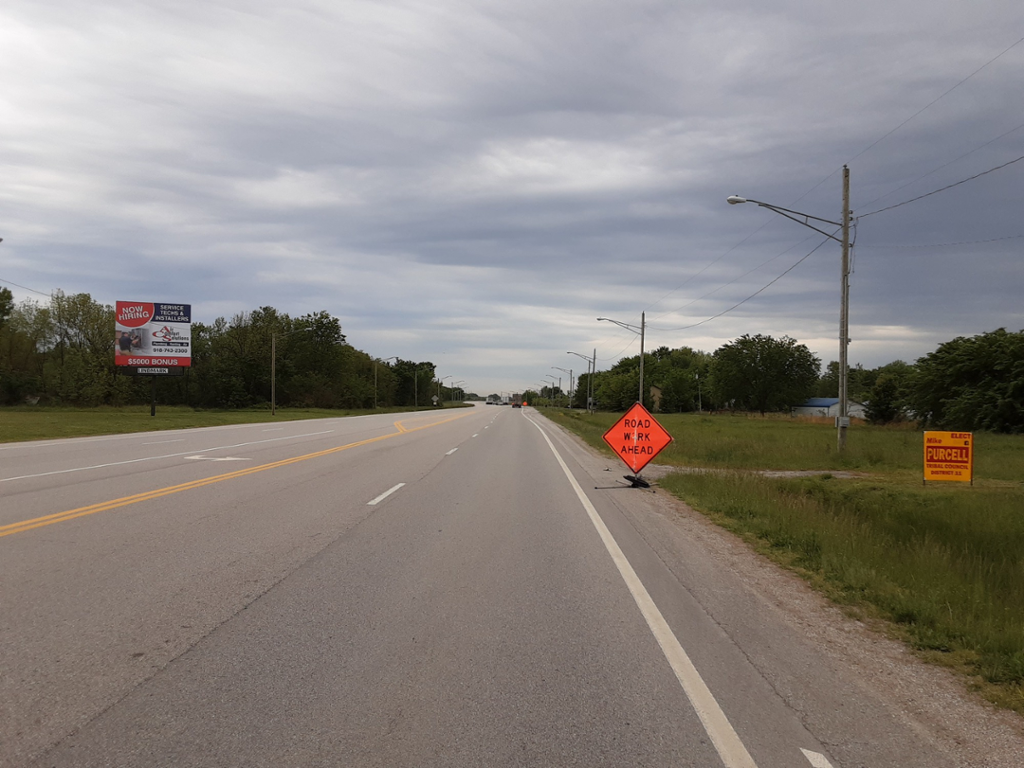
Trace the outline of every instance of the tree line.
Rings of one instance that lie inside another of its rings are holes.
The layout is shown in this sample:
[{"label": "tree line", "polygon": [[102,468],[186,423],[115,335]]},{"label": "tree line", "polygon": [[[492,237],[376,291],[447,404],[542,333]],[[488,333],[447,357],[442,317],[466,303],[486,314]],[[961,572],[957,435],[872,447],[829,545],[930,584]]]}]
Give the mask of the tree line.
[{"label": "tree line", "polygon": [[[912,421],[929,428],[972,431],[985,430],[1008,433],[1024,433],[1024,331],[1012,332],[1001,329],[971,337],[956,337],[911,364],[900,360],[869,370],[858,364],[848,370],[849,400],[865,403],[867,420],[877,424]],[[644,355],[644,405],[654,412],[686,412],[727,409],[760,412],[787,412],[810,397],[838,397],[839,364],[831,361],[822,371],[820,359],[793,338],[743,335],[711,353],[690,349],[661,347]],[[638,400],[640,356],[622,358],[608,370],[579,376],[571,406],[584,409],[590,386],[598,409],[622,412]],[[540,402],[557,401],[564,394],[548,387],[534,394]]]},{"label": "tree line", "polygon": [[[396,359],[379,360],[347,343],[339,321],[324,310],[294,318],[269,306],[192,326],[192,366],[184,376],[156,379],[160,402],[210,408],[239,408],[265,405],[271,400],[271,351],[276,337],[276,401],[279,405],[354,409],[432,404],[433,394],[449,400],[454,390],[438,386],[433,362]],[[848,372],[849,399],[866,403],[868,420],[880,424],[911,420],[938,429],[1024,433],[1024,331],[997,330],[971,337],[956,337],[911,364],[899,360],[870,370],[856,364]],[[36,402],[85,406],[144,404],[150,400],[150,382],[126,375],[114,365],[114,308],[94,301],[89,294],[54,294],[46,304],[30,301],[15,304],[10,290],[0,287],[0,405]],[[730,409],[761,412],[786,412],[811,396],[838,397],[838,364],[832,361],[822,370],[820,360],[794,338],[747,334],[709,353],[686,347],[656,349],[644,355],[644,404],[656,413]],[[589,386],[599,409],[623,412],[638,399],[639,355],[621,359],[608,370],[579,376],[571,405],[584,409]],[[528,401],[568,404],[569,396],[557,387],[546,387],[540,392],[526,392]]]},{"label": "tree line", "polygon": [[[325,311],[292,317],[271,307],[263,307],[208,323],[192,322],[192,365],[183,376],[156,378],[159,402],[205,408],[242,408],[269,404],[272,386],[271,351],[276,346],[276,401],[279,406],[361,409],[379,407],[431,405],[433,394],[449,400],[454,390],[437,386],[433,362],[396,359],[382,361],[349,345],[338,320]],[[114,364],[114,307],[98,303],[87,293],[67,295],[57,291],[46,304],[30,301],[15,304],[8,288],[0,288],[0,405],[36,402],[82,406],[148,404],[151,384],[147,378],[128,376]]]}]

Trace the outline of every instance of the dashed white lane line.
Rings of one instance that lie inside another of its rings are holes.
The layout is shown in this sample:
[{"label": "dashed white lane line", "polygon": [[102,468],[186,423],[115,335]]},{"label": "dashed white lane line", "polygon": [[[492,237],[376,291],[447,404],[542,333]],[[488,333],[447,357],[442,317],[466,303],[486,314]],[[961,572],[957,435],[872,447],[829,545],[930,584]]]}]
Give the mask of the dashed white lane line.
[{"label": "dashed white lane line", "polygon": [[478,435],[479,434],[475,434],[471,436],[474,438],[478,436]]},{"label": "dashed white lane line", "polygon": [[455,453],[458,449],[457,447],[456,447],[445,453],[447,454],[444,455],[449,456]]},{"label": "dashed white lane line", "polygon": [[833,768],[828,759],[822,754],[801,748],[801,751],[813,768]]},{"label": "dashed white lane line", "polygon": [[609,530],[571,472],[545,431],[531,419],[541,433],[581,502],[664,654],[726,768],[758,768],[708,687],[700,675]]},{"label": "dashed white lane line", "polygon": [[168,440],[141,443],[141,445],[153,445],[171,443],[180,442],[184,442],[184,438],[180,439]]},{"label": "dashed white lane line", "polygon": [[376,505],[404,486],[406,483],[399,483],[367,503],[367,505],[372,506]]}]

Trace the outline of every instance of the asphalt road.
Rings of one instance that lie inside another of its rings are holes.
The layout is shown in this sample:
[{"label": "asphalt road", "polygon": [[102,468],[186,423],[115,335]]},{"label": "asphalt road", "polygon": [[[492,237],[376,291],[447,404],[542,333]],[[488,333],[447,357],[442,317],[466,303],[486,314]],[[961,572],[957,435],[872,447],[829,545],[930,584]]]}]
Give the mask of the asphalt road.
[{"label": "asphalt road", "polygon": [[480,406],[470,409],[0,445],[0,766],[687,766],[770,767],[952,766],[911,726],[835,670],[811,644],[659,517],[646,514],[654,494],[612,487],[620,474],[531,410]]}]

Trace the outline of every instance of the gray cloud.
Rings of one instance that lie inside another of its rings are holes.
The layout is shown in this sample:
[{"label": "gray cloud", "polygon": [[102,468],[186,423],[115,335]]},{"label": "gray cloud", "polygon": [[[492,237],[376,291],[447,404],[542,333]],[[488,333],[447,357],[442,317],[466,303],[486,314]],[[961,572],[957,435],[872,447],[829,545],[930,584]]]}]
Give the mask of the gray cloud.
[{"label": "gray cloud", "polygon": [[[40,289],[90,292],[97,299],[189,300],[202,321],[267,304],[296,315],[324,309],[340,317],[351,342],[374,355],[429,359],[481,392],[533,384],[572,350],[597,353],[606,363],[637,350],[629,333],[594,321],[599,314],[634,322],[647,309],[652,343],[712,349],[744,332],[789,333],[827,360],[837,356],[838,248],[828,243],[754,298],[717,319],[680,331],[740,302],[793,266],[820,242],[814,234],[753,206],[728,207],[723,199],[733,192],[838,220],[841,164],[851,161],[854,209],[858,215],[923,194],[1024,154],[1020,77],[1024,45],[1015,47],[886,138],[882,137],[1022,37],[1024,9],[1011,2],[933,4],[926,15],[910,0],[860,3],[855,14],[838,4],[619,2],[439,2],[166,3],[8,3],[0,13],[0,105],[2,114],[0,278]],[[851,359],[870,365],[915,358],[952,336],[1021,326],[1021,163],[944,193],[859,221],[852,290]]]}]

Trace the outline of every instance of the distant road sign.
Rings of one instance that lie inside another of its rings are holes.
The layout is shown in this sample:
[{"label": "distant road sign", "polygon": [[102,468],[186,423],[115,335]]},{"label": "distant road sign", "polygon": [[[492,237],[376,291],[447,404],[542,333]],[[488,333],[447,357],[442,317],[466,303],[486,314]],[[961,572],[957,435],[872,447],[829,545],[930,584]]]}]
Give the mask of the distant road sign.
[{"label": "distant road sign", "polygon": [[924,480],[943,481],[973,482],[973,434],[969,432],[949,432],[927,431],[924,434]]},{"label": "distant road sign", "polygon": [[616,454],[634,473],[638,473],[659,453],[672,442],[672,438],[641,403],[636,403],[602,437]]}]

